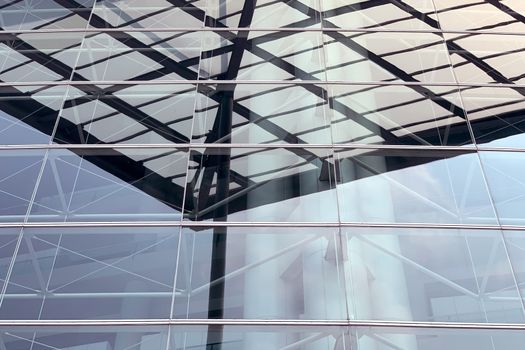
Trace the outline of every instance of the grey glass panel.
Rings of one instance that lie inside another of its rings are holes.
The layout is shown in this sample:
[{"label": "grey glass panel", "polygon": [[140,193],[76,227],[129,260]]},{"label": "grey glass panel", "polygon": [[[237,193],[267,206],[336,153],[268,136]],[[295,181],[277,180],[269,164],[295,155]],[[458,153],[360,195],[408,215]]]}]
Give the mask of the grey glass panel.
[{"label": "grey glass panel", "polygon": [[317,80],[325,78],[324,65],[323,40],[320,32],[280,32],[240,31],[235,33],[229,32],[206,32],[206,37],[203,43],[203,50],[200,75],[201,79],[210,79],[229,80],[233,79],[244,80]]},{"label": "grey glass panel", "polygon": [[434,321],[447,322],[495,322],[520,323],[525,319],[522,305],[506,252],[500,231],[462,230],[400,229],[343,228],[346,233],[346,253],[348,257],[344,264],[346,278],[350,318],[359,319]]},{"label": "grey glass panel", "polygon": [[517,83],[521,84],[525,82],[523,67],[525,60],[524,52],[525,50],[525,36],[482,34],[446,34],[445,37],[450,53],[455,75],[460,83],[503,83],[508,84]]},{"label": "grey glass panel", "polygon": [[523,134],[525,133],[525,99],[521,89],[504,88],[498,87],[478,87],[476,88],[462,88],[461,93],[463,103],[475,137],[476,143],[481,144],[498,147],[508,147],[525,148],[525,138]]},{"label": "grey glass panel", "polygon": [[283,27],[292,28],[306,28],[311,27],[320,28],[321,6],[322,0],[277,1],[279,2],[266,0],[258,1],[247,1],[228,0],[224,1],[212,1],[208,3],[207,17],[206,24],[213,27],[240,27],[263,28]]},{"label": "grey glass panel", "polygon": [[77,0],[73,2],[58,2],[46,0],[41,1],[23,0],[19,1],[5,0],[0,5],[0,27],[4,30],[17,30],[40,29],[71,28],[84,29],[87,24],[93,2],[92,0]]},{"label": "grey glass panel", "polygon": [[39,144],[48,143],[51,135],[55,126],[57,117],[63,101],[66,88],[59,86],[44,87],[42,86],[4,86],[0,88],[0,144],[6,145],[19,144]]},{"label": "grey glass panel", "polygon": [[59,143],[76,144],[90,144],[107,143],[118,144],[185,143],[189,142],[196,96],[196,87],[188,84],[178,84],[176,85],[128,85],[94,86],[79,85],[70,87],[58,125],[54,140]]},{"label": "grey glass panel", "polygon": [[337,151],[341,182],[338,186],[340,212],[342,221],[369,222],[449,223],[498,224],[482,174],[477,154],[464,154],[460,152],[446,152],[417,150],[411,151],[371,150],[341,150]]},{"label": "grey glass panel", "polygon": [[179,264],[177,278],[173,318],[277,319],[347,319],[340,262],[339,237],[337,229],[313,228],[243,228],[227,227],[211,228],[202,227],[194,229],[184,228],[182,232]]},{"label": "grey glass panel", "polygon": [[359,86],[335,86],[331,88],[332,129],[333,143],[356,143],[379,144],[450,145],[463,145],[473,143],[466,121],[465,112],[462,107],[460,96],[455,88],[447,87],[401,86]]},{"label": "grey glass panel", "polygon": [[255,144],[278,143],[293,144],[306,143],[331,144],[330,120],[328,108],[329,100],[324,86],[310,85],[306,86],[294,85],[272,85],[236,84],[211,86],[205,85],[199,85],[200,93],[197,98],[193,129],[192,142],[197,143],[250,143]]},{"label": "grey glass panel", "polygon": [[328,32],[324,33],[324,46],[326,54],[326,70],[328,80],[373,81],[395,81],[446,82],[451,83],[455,82],[450,63],[448,52],[441,35],[433,33],[399,33],[377,32],[366,33],[344,32]]},{"label": "grey glass panel", "polygon": [[171,305],[179,236],[179,228],[138,228],[57,228],[25,229],[20,246],[0,309],[0,318],[7,319],[101,319],[168,318]]},{"label": "grey glass panel", "polygon": [[37,150],[9,150],[0,152],[0,221],[7,222],[16,221],[20,222],[23,221],[28,209],[34,190],[37,179],[42,167],[45,151]]},{"label": "grey glass panel", "polygon": [[83,33],[72,32],[70,33],[24,33],[18,34],[4,33],[0,33],[0,82],[37,82],[65,80],[70,79],[72,71],[78,56],[83,35]]},{"label": "grey glass panel", "polygon": [[322,17],[324,27],[356,28],[374,28],[397,29],[427,29],[429,30],[438,28],[437,19],[433,6],[434,1],[428,0],[382,1],[373,0],[355,1],[333,0],[322,0],[322,6],[323,10]]},{"label": "grey glass panel", "polygon": [[513,269],[519,288],[522,299],[525,294],[525,237],[523,231],[503,231],[504,236]]},{"label": "grey glass panel", "polygon": [[44,168],[40,184],[36,194],[30,215],[31,221],[67,221],[172,220],[180,219],[187,162],[187,152],[167,149],[121,149],[117,150],[107,149],[74,149],[70,150],[51,150]]},{"label": "grey glass panel", "polygon": [[203,32],[120,32],[113,31],[102,33],[88,33],[83,41],[82,48],[75,71],[75,80],[119,81],[121,80],[197,79],[197,75]]},{"label": "grey glass panel", "polygon": [[400,328],[387,327],[383,328],[375,327],[357,327],[350,330],[351,335],[347,342],[351,344],[350,349],[367,350],[388,350],[392,349],[405,350],[415,349],[420,350],[436,350],[440,349],[459,350],[469,349],[490,350],[504,350],[520,348],[525,340],[523,331],[485,329],[486,330],[464,329]]},{"label": "grey glass panel", "polygon": [[282,349],[305,349],[328,350],[350,350],[347,343],[348,337],[348,331],[345,327],[323,326],[313,326],[309,327],[293,326],[281,327],[265,326],[174,326],[170,330],[170,350],[194,349],[199,350],[213,350],[222,349],[226,350],[259,349],[277,350]]},{"label": "grey glass panel", "polygon": [[118,350],[138,350],[142,349],[165,350],[167,345],[168,326],[142,326],[121,326],[117,327],[97,326],[22,326],[14,327],[4,326],[0,328],[0,339],[2,348],[8,350],[38,350],[61,349]]},{"label": "grey glass panel", "polygon": [[525,24],[519,18],[525,9],[522,2],[518,0],[507,0],[498,2],[488,1],[464,0],[460,2],[453,0],[435,1],[436,9],[439,15],[439,23],[441,28],[445,30],[478,30],[504,32],[523,32],[525,29]]},{"label": "grey glass panel", "polygon": [[209,148],[191,150],[184,214],[186,220],[249,221],[338,221],[333,162],[330,149],[250,149]]},{"label": "grey glass panel", "polygon": [[481,158],[483,167],[498,216],[500,224],[517,225],[524,225],[523,209],[525,206],[525,190],[524,175],[525,153],[517,153],[511,152],[507,153],[499,152],[481,152]]},{"label": "grey glass panel", "polygon": [[1,228],[0,231],[0,287],[3,288],[9,269],[10,264],[11,264],[18,240],[19,240],[21,229],[19,228]]},{"label": "grey glass panel", "polygon": [[143,1],[137,0],[125,1],[104,0],[96,2],[90,22],[90,26],[96,28],[171,28],[175,27],[182,28],[198,28],[203,26],[204,20],[205,12],[208,7],[208,1],[204,0],[190,1],[176,1],[154,0]]}]

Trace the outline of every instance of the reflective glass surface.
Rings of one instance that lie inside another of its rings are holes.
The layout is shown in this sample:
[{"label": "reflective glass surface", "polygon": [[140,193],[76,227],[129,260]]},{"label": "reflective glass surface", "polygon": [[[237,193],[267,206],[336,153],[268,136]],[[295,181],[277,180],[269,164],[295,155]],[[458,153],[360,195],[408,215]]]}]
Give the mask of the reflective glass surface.
[{"label": "reflective glass surface", "polygon": [[[165,318],[169,317],[172,297],[179,238],[179,228],[28,228],[24,229],[22,239],[0,308],[0,319],[120,319]],[[9,242],[1,242],[5,245],[0,252],[8,250]],[[12,239],[7,234],[2,236],[2,240]]]},{"label": "reflective glass surface", "polygon": [[472,143],[471,137],[459,94],[455,88],[450,87],[402,86],[343,85],[330,87],[333,143],[357,143],[399,145],[464,145]]},{"label": "reflective glass surface", "polygon": [[51,150],[44,166],[29,217],[30,221],[115,221],[180,220],[187,162],[187,153],[183,151],[163,149],[72,149],[70,150]]},{"label": "reflective glass surface", "polygon": [[83,36],[83,34],[78,32],[56,33],[25,33],[17,34],[0,32],[0,82],[36,82],[70,80],[78,56]]},{"label": "reflective glass surface", "polygon": [[331,144],[329,98],[325,86],[319,85],[285,85],[229,84],[227,85],[199,85],[199,94],[196,100],[193,128],[192,143],[239,143],[266,144],[270,143],[291,144],[311,143],[316,144]]},{"label": "reflective glass surface", "polygon": [[523,308],[500,231],[411,229],[396,228],[386,229],[356,228],[343,228],[347,258],[344,263],[350,318],[360,319],[429,321],[440,322],[495,322],[520,323],[524,321]]},{"label": "reflective glass surface", "polygon": [[472,128],[476,142],[482,146],[499,147],[525,148],[525,140],[523,135],[525,132],[525,98],[522,93],[522,89],[514,88],[473,87],[469,88],[462,88],[461,93],[463,104]]},{"label": "reflective glass surface", "polygon": [[211,318],[242,319],[347,319],[344,297],[344,290],[338,229],[324,228],[270,228],[200,227],[195,229],[183,228],[174,304],[173,317],[194,319]]},{"label": "reflective glass surface", "polygon": [[525,340],[523,331],[517,330],[483,329],[440,329],[377,327],[356,327],[351,329],[351,334],[348,343],[352,344],[350,348],[346,347],[346,349],[372,350],[375,349],[401,349],[406,350],[410,349],[427,350],[447,349],[454,350],[468,349],[473,348],[483,350],[501,350],[512,349],[520,346]]},{"label": "reflective glass surface", "polygon": [[307,221],[338,221],[335,181],[334,162],[328,149],[310,149],[218,148],[192,149],[190,156],[184,213],[185,219],[192,220],[280,222]]},{"label": "reflective glass surface", "polygon": [[140,349],[165,350],[167,345],[168,333],[168,326],[121,326],[117,327],[75,326],[63,326],[9,327],[4,326],[0,328],[1,341],[4,349],[9,350],[26,350],[33,349],[37,350],[52,349],[79,349],[102,350],[136,350]]},{"label": "reflective glass surface", "polygon": [[81,0],[60,2],[45,0],[36,1],[30,0],[5,0],[0,3],[0,26],[2,30],[17,30],[40,29],[86,29],[87,21],[92,10],[93,0]]},{"label": "reflective glass surface", "polygon": [[291,326],[287,327],[261,326],[231,326],[172,326],[170,330],[170,350],[195,349],[229,349],[233,350],[248,349],[265,349],[272,350],[301,348],[306,346],[312,349],[325,350],[341,350],[348,349],[348,329],[344,327],[330,326]]},{"label": "reflective glass surface", "polygon": [[91,144],[109,143],[116,144],[145,144],[188,143],[190,138],[196,94],[195,85],[183,84],[175,85],[117,85],[89,86],[81,85],[69,88],[54,138],[56,143]]},{"label": "reflective glass surface", "polygon": [[29,144],[47,144],[50,140],[50,136],[53,132],[64,98],[65,93],[67,88],[63,86],[4,86],[0,88],[0,145]]},{"label": "reflective glass surface", "polygon": [[30,206],[33,194],[44,159],[45,150],[5,150],[0,152],[0,214],[1,222],[23,221]]},{"label": "reflective glass surface", "polygon": [[510,152],[506,153],[502,152],[481,152],[481,158],[484,170],[498,216],[501,224],[512,225],[524,225],[523,208],[525,204],[525,189],[524,176],[525,154],[520,152]]},{"label": "reflective glass surface", "polygon": [[479,159],[476,154],[457,152],[439,152],[372,150],[348,150],[336,150],[341,181],[338,183],[339,207],[342,221],[362,222],[417,223],[432,223],[453,224],[464,223],[497,224],[496,215],[482,175]]},{"label": "reflective glass surface", "polygon": [[434,8],[434,1],[428,0],[381,1],[373,0],[356,1],[332,0],[322,0],[323,11],[322,16],[324,27],[351,28],[410,29],[425,29],[430,30],[438,27],[437,18]]},{"label": "reflective glass surface", "polygon": [[353,32],[343,32],[327,31],[324,35],[324,48],[326,56],[326,68],[328,80],[373,81],[446,82],[450,83],[455,81],[453,76],[447,49],[441,35],[430,33],[403,33],[371,32],[367,33]]}]

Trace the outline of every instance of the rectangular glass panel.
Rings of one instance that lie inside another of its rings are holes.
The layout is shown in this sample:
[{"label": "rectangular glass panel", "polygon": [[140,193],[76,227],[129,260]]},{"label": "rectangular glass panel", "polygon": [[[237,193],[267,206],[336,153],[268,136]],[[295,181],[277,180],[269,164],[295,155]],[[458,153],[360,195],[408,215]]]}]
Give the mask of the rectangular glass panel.
[{"label": "rectangular glass panel", "polygon": [[466,116],[462,106],[460,97],[456,88],[447,87],[403,86],[341,85],[330,87],[331,98],[330,102],[332,117],[332,134],[334,143],[354,143],[402,145],[453,145],[457,146],[471,144],[472,140],[466,120]]},{"label": "rectangular glass panel", "polygon": [[123,221],[180,220],[187,165],[187,152],[183,150],[167,149],[58,149],[50,150],[34,200],[29,220],[34,221]]},{"label": "rectangular glass panel", "polygon": [[503,231],[504,237],[510,258],[511,263],[519,289],[522,299],[525,294],[525,237],[523,231]]},{"label": "rectangular glass panel", "polygon": [[461,89],[461,93],[463,104],[473,131],[476,143],[481,144],[485,144],[492,147],[506,147],[525,148],[525,139],[523,135],[525,132],[525,118],[524,120],[525,98],[520,89],[497,87],[466,87]]},{"label": "rectangular glass panel", "polygon": [[42,29],[82,29],[86,28],[88,19],[92,9],[93,0],[80,0],[64,2],[46,1],[12,1],[6,0],[1,2],[0,21],[3,30],[19,30]]},{"label": "rectangular glass panel", "polygon": [[448,52],[441,35],[430,33],[404,33],[372,32],[366,33],[325,31],[324,36],[324,48],[326,56],[326,70],[328,80],[373,81],[442,82],[454,83],[455,81],[450,64]]},{"label": "rectangular glass panel", "polygon": [[524,321],[523,308],[500,231],[438,229],[415,229],[393,228],[376,229],[368,228],[342,228],[346,235],[346,258],[344,265],[347,287],[348,305],[351,319],[399,320],[443,322],[488,322],[519,323]]},{"label": "rectangular glass panel", "polygon": [[236,80],[325,80],[324,63],[323,40],[320,32],[301,32],[291,31],[271,32],[252,31],[222,32],[207,32],[204,40],[200,75],[200,79]]},{"label": "rectangular glass panel", "polygon": [[525,339],[523,331],[519,330],[489,329],[443,329],[427,328],[361,327],[355,327],[350,330],[351,335],[346,343],[351,345],[345,349],[372,350],[378,349],[385,350],[395,349],[404,350],[414,349],[421,350],[430,350],[445,349],[456,350],[467,349],[490,350],[507,350],[521,347]]},{"label": "rectangular glass panel", "polygon": [[525,187],[524,178],[525,153],[519,152],[480,152],[481,160],[490,191],[498,216],[499,222],[504,225],[524,225],[523,209],[525,206]]},{"label": "rectangular glass panel", "polygon": [[335,190],[334,163],[329,149],[316,149],[212,148],[191,150],[184,213],[185,220],[244,221],[253,222],[302,221],[338,221],[337,202]]},{"label": "rectangular glass panel", "polygon": [[456,0],[441,0],[435,2],[436,10],[438,11],[440,27],[444,30],[477,30],[501,32],[523,32],[525,29],[525,23],[521,22],[517,17],[524,13],[525,8],[522,1],[518,0],[507,0],[495,2],[490,1],[464,0],[460,2]]},{"label": "rectangular glass panel", "polygon": [[48,33],[22,33],[18,34],[8,33],[0,33],[0,82],[33,82],[56,81],[67,80],[71,78],[72,71],[77,60],[83,36],[83,32],[75,32],[55,33],[52,32]]},{"label": "rectangular glass panel", "polygon": [[123,144],[127,143],[138,144],[149,144],[188,143],[190,139],[196,95],[196,86],[187,84],[153,85],[133,85],[109,85],[95,86],[79,85],[70,87],[64,105],[55,135],[54,141],[59,143],[74,144],[97,144],[102,143]]},{"label": "rectangular glass panel", "polygon": [[142,325],[140,326],[46,326],[1,326],[0,331],[1,336],[0,340],[2,348],[8,350],[27,350],[31,349],[38,350],[61,349],[118,350],[136,350],[140,349],[165,350],[167,345],[168,335],[168,326],[148,326]]},{"label": "rectangular glass panel", "polygon": [[4,150],[0,152],[0,222],[23,222],[27,213],[44,159],[45,150]]},{"label": "rectangular glass panel", "polygon": [[246,228],[224,227],[182,228],[181,245],[173,317],[194,319],[211,318],[246,319],[347,319],[340,261],[339,234],[337,229],[319,228],[274,228],[254,227]]},{"label": "rectangular glass panel", "polygon": [[338,188],[341,221],[364,222],[392,222],[457,224],[462,223],[497,224],[496,216],[482,174],[478,157],[474,153],[415,150],[396,151],[392,150],[336,150],[337,158],[336,167],[340,173]]},{"label": "rectangular glass panel", "polygon": [[0,89],[0,144],[4,145],[27,144],[48,144],[56,123],[57,118],[63,102],[65,93],[67,88],[63,86],[2,86]]},{"label": "rectangular glass panel", "polygon": [[525,36],[485,34],[445,34],[447,45],[450,52],[455,75],[459,83],[497,83],[510,84],[514,83],[521,84],[525,81],[523,67],[525,63]]},{"label": "rectangular glass panel", "polygon": [[323,26],[326,28],[336,27],[345,29],[350,28],[407,29],[425,29],[430,30],[438,28],[437,19],[432,0],[385,1],[370,0],[358,1],[332,0],[322,0],[323,14],[322,12]]},{"label": "rectangular glass panel", "polygon": [[185,350],[189,349],[202,350],[215,350],[219,349],[230,350],[253,349],[265,349],[269,350],[292,349],[339,350],[351,350],[346,343],[348,332],[347,328],[334,326],[294,326],[278,327],[265,325],[263,326],[171,326],[170,331],[170,343],[169,350]]},{"label": "rectangular glass panel", "polygon": [[331,144],[330,122],[328,109],[329,103],[325,85],[272,85],[240,84],[220,85],[198,85],[200,93],[197,98],[193,129],[192,142],[197,143],[239,143],[266,144],[270,143],[297,144],[307,143],[322,144]]},{"label": "rectangular glass panel", "polygon": [[168,318],[170,313],[179,239],[179,227],[163,228],[118,228],[24,228],[22,239],[7,286],[0,309],[0,319],[123,319]]},{"label": "rectangular glass panel", "polygon": [[113,31],[100,33],[87,33],[82,45],[75,71],[74,80],[113,81],[140,80],[166,80],[197,79],[197,75],[201,51],[201,39],[205,33],[192,31],[178,32],[136,32]]}]

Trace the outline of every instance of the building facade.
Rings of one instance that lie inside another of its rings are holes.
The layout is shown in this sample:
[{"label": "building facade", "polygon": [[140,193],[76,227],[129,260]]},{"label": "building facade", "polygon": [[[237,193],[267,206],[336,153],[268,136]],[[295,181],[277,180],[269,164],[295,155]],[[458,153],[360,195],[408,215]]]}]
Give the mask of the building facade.
[{"label": "building facade", "polygon": [[519,0],[0,0],[0,349],[137,350],[221,349],[390,350],[504,350],[520,348],[525,341],[525,142],[525,5]]}]

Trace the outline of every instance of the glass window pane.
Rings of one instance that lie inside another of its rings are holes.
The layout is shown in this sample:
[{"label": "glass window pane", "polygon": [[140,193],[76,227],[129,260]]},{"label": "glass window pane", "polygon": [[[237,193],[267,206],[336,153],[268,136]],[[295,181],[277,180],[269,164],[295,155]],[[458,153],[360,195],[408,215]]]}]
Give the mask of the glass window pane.
[{"label": "glass window pane", "polygon": [[338,230],[326,228],[270,228],[200,227],[198,228],[183,228],[173,316],[179,318],[201,319],[206,318],[252,319],[347,319],[340,263],[339,237]]},{"label": "glass window pane", "polygon": [[2,29],[8,30],[51,29],[86,29],[87,21],[92,10],[93,0],[80,0],[64,2],[23,0],[21,1],[6,1],[1,2],[0,21]]},{"label": "glass window pane", "polygon": [[377,349],[411,349],[426,350],[449,349],[454,350],[467,349],[490,350],[505,350],[519,348],[525,340],[524,332],[518,330],[486,329],[447,329],[425,328],[363,327],[357,327],[350,329],[351,336],[347,343],[352,344],[350,349],[368,350]]},{"label": "glass window pane", "polygon": [[69,150],[61,149],[50,150],[36,194],[30,215],[30,221],[117,221],[180,220],[187,163],[187,152],[173,149],[76,149]]},{"label": "glass window pane", "polygon": [[166,350],[168,335],[168,326],[140,326],[58,326],[2,326],[0,330],[2,347],[7,350],[37,350],[60,349],[119,350],[137,350],[141,349]]},{"label": "glass window pane", "polygon": [[385,1],[370,0],[358,1],[332,0],[322,0],[323,14],[322,12],[323,26],[328,28],[332,27],[347,28],[374,28],[397,29],[425,29],[429,30],[438,28],[437,19],[432,0],[425,0]]},{"label": "glass window pane", "polygon": [[412,151],[374,150],[360,150],[344,149],[336,151],[338,159],[337,165],[340,170],[340,183],[338,184],[339,206],[342,221],[363,222],[391,222],[459,224],[460,223],[497,224],[495,213],[482,175],[478,157],[475,153],[431,151],[416,150]]},{"label": "glass window pane", "polygon": [[206,6],[208,1],[204,0],[200,0],[188,2],[170,2],[163,0],[150,0],[146,1],[134,0],[124,1],[102,0],[95,3],[93,12],[90,23],[90,27],[99,28],[170,28],[176,27],[185,28],[198,28],[203,26],[204,17]]},{"label": "glass window pane", "polygon": [[76,86],[70,87],[54,138],[55,142],[70,144],[95,144],[102,143],[123,144],[127,143],[136,144],[147,144],[188,143],[190,138],[196,94],[196,89],[194,85],[185,84],[155,85],[146,85]]},{"label": "glass window pane", "polygon": [[430,145],[464,145],[473,143],[467,124],[466,118],[457,89],[451,87],[400,86],[346,85],[346,86],[331,86],[332,131],[334,143],[346,143]]},{"label": "glass window pane", "polygon": [[317,85],[268,85],[244,84],[220,85],[199,85],[200,93],[197,98],[192,140],[195,143],[239,143],[266,144],[270,143],[297,144],[307,143],[331,144],[330,122],[328,109],[329,101],[325,86]]},{"label": "glass window pane", "polygon": [[522,67],[525,63],[525,37],[512,35],[476,34],[445,34],[445,38],[450,52],[455,75],[459,83],[499,83],[510,84],[515,83],[522,84],[525,80]]},{"label": "glass window pane", "polygon": [[431,321],[436,322],[494,322],[521,323],[524,319],[523,309],[500,231],[463,230],[441,229],[442,230],[390,228],[381,229],[363,228],[345,228],[346,238],[347,259],[344,264],[345,269],[350,317],[356,319]]},{"label": "glass window pane", "polygon": [[524,13],[525,8],[523,2],[519,0],[506,0],[497,2],[493,2],[473,0],[461,0],[460,7],[457,0],[440,0],[435,2],[437,12],[438,10],[440,27],[445,30],[477,30],[501,32],[523,32],[525,29],[525,24],[515,17]]},{"label": "glass window pane", "polygon": [[5,150],[0,152],[0,221],[5,222],[22,222],[26,216],[37,181],[38,176],[41,170],[46,150]]},{"label": "glass window pane", "polygon": [[0,144],[4,145],[25,144],[47,144],[50,140],[50,136],[53,132],[56,122],[57,117],[62,106],[66,87],[60,86],[2,86],[0,89]]},{"label": "glass window pane", "polygon": [[486,144],[492,147],[506,147],[525,148],[525,139],[524,135],[525,121],[523,117],[523,111],[525,107],[525,97],[520,93],[519,89],[496,87],[470,87],[461,89],[462,100],[475,137],[476,143],[481,144]]},{"label": "glass window pane", "polygon": [[22,33],[18,34],[6,33],[0,33],[0,80],[3,82],[36,82],[70,80],[79,52],[83,35],[81,32],[49,33]]},{"label": "glass window pane", "polygon": [[320,32],[310,32],[284,31],[280,32],[240,31],[234,33],[221,31],[222,32],[206,32],[206,38],[203,44],[203,51],[200,75],[201,79],[234,80],[321,80],[325,79],[323,48],[323,40]]},{"label": "glass window pane", "polygon": [[171,326],[170,331],[170,350],[195,349],[202,350],[206,349],[210,350],[221,349],[235,350],[240,349],[265,349],[269,350],[292,349],[341,350],[350,350],[345,343],[347,339],[347,331],[346,327],[328,326],[297,326],[277,327],[266,325],[264,326]]},{"label": "glass window pane", "polygon": [[0,310],[0,319],[101,319],[168,318],[170,313],[180,228],[111,228],[25,228],[22,239]]},{"label": "glass window pane", "polygon": [[448,52],[442,37],[438,34],[424,33],[399,33],[377,32],[363,33],[326,31],[324,35],[324,45],[326,56],[326,68],[328,80],[369,81],[446,82],[451,83],[455,82],[450,63]]},{"label": "glass window pane", "polygon": [[186,220],[255,221],[263,222],[292,221],[338,221],[333,162],[330,149],[313,149],[209,148],[192,150],[189,164],[188,181],[186,188],[186,199],[184,212]]},{"label": "glass window pane", "polygon": [[525,206],[525,194],[524,175],[525,153],[517,152],[481,152],[480,154],[485,174],[498,216],[500,223],[506,225],[524,225],[523,209]]},{"label": "glass window pane", "polygon": [[516,281],[517,281],[522,299],[525,294],[525,237],[523,231],[503,231],[504,236],[507,247],[509,254],[512,267],[515,274]]},{"label": "glass window pane", "polygon": [[88,33],[84,39],[75,70],[75,80],[113,81],[136,80],[154,80],[159,79],[166,80],[197,79],[201,46],[201,38],[204,32],[123,32],[112,31],[103,33]]}]

